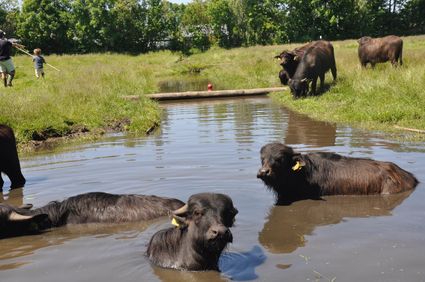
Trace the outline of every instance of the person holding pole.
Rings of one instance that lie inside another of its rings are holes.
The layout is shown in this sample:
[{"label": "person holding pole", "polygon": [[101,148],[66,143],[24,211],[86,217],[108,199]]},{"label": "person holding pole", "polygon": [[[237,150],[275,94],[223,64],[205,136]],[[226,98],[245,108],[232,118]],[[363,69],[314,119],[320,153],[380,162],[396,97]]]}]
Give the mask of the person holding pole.
[{"label": "person holding pole", "polygon": [[34,52],[33,61],[34,62],[35,74],[37,78],[37,79],[41,76],[43,79],[44,77],[44,73],[43,64],[46,64],[45,58],[41,56],[41,50],[40,48],[36,48],[33,52]]},{"label": "person holding pole", "polygon": [[15,69],[11,56],[11,51],[12,47],[24,48],[25,47],[21,45],[14,42],[8,41],[5,37],[5,32],[1,30],[0,31],[0,71],[4,84],[5,87],[9,86],[10,88],[12,85],[12,81],[15,75]]}]

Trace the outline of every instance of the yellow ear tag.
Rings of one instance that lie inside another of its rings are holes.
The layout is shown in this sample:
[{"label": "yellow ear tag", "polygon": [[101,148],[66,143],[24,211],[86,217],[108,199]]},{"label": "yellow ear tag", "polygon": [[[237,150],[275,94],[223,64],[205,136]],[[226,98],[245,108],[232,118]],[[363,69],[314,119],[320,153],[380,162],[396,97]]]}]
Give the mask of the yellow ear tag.
[{"label": "yellow ear tag", "polygon": [[171,224],[177,227],[181,226],[180,225],[174,217],[171,222]]},{"label": "yellow ear tag", "polygon": [[296,163],[292,168],[293,171],[298,171],[302,169],[302,167],[299,161],[296,162]]}]

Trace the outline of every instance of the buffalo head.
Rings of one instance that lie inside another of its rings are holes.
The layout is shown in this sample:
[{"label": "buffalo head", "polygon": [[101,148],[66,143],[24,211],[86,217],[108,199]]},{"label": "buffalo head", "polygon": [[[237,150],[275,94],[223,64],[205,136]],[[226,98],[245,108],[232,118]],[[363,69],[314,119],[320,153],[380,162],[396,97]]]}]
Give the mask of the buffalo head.
[{"label": "buffalo head", "polygon": [[294,97],[297,97],[306,96],[309,90],[309,80],[306,78],[304,78],[300,80],[298,79],[289,79],[288,84]]},{"label": "buffalo head", "polygon": [[187,228],[188,233],[193,240],[201,242],[206,246],[214,248],[219,248],[223,249],[227,243],[232,242],[232,235],[229,228],[233,226],[235,217],[238,212],[234,206],[232,200],[227,196],[223,194],[205,193],[192,195],[189,199],[186,205],[173,212],[174,223],[180,228]]},{"label": "buffalo head", "polygon": [[256,177],[262,179],[265,184],[270,187],[276,187],[282,180],[284,178],[291,173],[300,169],[305,164],[301,158],[299,153],[295,153],[292,148],[287,146],[280,143],[271,143],[262,147],[260,152],[261,156],[261,160],[262,166],[259,170]]},{"label": "buffalo head", "polygon": [[5,204],[0,204],[0,238],[18,236],[38,233],[43,230],[49,227],[49,222],[48,215],[43,213],[35,213],[30,210],[33,205],[27,205],[20,207],[15,207]]},{"label": "buffalo head", "polygon": [[178,227],[160,230],[153,235],[148,245],[147,255],[152,262],[157,265],[166,268],[172,268],[184,270],[218,270],[218,261],[221,253],[228,243],[232,242],[233,238],[229,228],[233,226],[235,217],[238,212],[230,198],[224,194],[206,193],[192,195],[184,206],[173,212],[173,218],[172,223]]}]

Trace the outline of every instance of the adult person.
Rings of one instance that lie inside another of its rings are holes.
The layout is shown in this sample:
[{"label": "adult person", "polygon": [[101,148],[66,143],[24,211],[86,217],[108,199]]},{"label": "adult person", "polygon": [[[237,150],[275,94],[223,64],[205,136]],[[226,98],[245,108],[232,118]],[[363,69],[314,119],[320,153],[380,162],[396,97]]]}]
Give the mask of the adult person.
[{"label": "adult person", "polygon": [[15,69],[11,56],[11,51],[12,47],[24,48],[24,46],[10,41],[5,38],[6,33],[4,31],[0,30],[0,71],[4,84],[5,87],[9,86],[10,88],[12,85],[12,81],[15,75]]}]

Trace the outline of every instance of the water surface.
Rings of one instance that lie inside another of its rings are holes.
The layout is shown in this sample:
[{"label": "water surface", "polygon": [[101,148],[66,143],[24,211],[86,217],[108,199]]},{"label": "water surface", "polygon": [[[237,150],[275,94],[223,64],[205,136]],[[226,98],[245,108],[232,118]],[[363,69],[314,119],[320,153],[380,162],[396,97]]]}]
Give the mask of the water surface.
[{"label": "water surface", "polygon": [[285,207],[275,207],[273,196],[255,176],[260,165],[259,150],[264,144],[274,141],[284,142],[302,152],[319,151],[330,151],[346,155],[392,161],[415,174],[421,182],[425,182],[425,145],[421,143],[401,143],[387,139],[379,134],[312,120],[279,107],[266,98],[245,99],[200,100],[181,103],[164,103],[164,118],[160,128],[149,137],[136,137],[112,135],[93,143],[66,146],[60,150],[42,152],[22,158],[23,172],[27,179],[25,190],[18,190],[0,195],[0,200],[15,204],[30,203],[39,206],[77,194],[92,191],[150,194],[186,199],[192,194],[206,191],[230,194],[239,212],[233,232],[234,241],[221,258],[220,266],[224,273],[210,272],[182,272],[162,269],[150,265],[144,256],[146,244],[153,233],[162,228],[170,226],[169,219],[164,218],[149,222],[110,226],[106,225],[72,226],[57,229],[40,235],[0,240],[0,282],[44,281],[227,281],[231,277],[236,280],[279,281],[425,281],[425,225],[424,184],[420,184],[415,191],[387,197],[328,197],[323,201],[304,200]]}]

